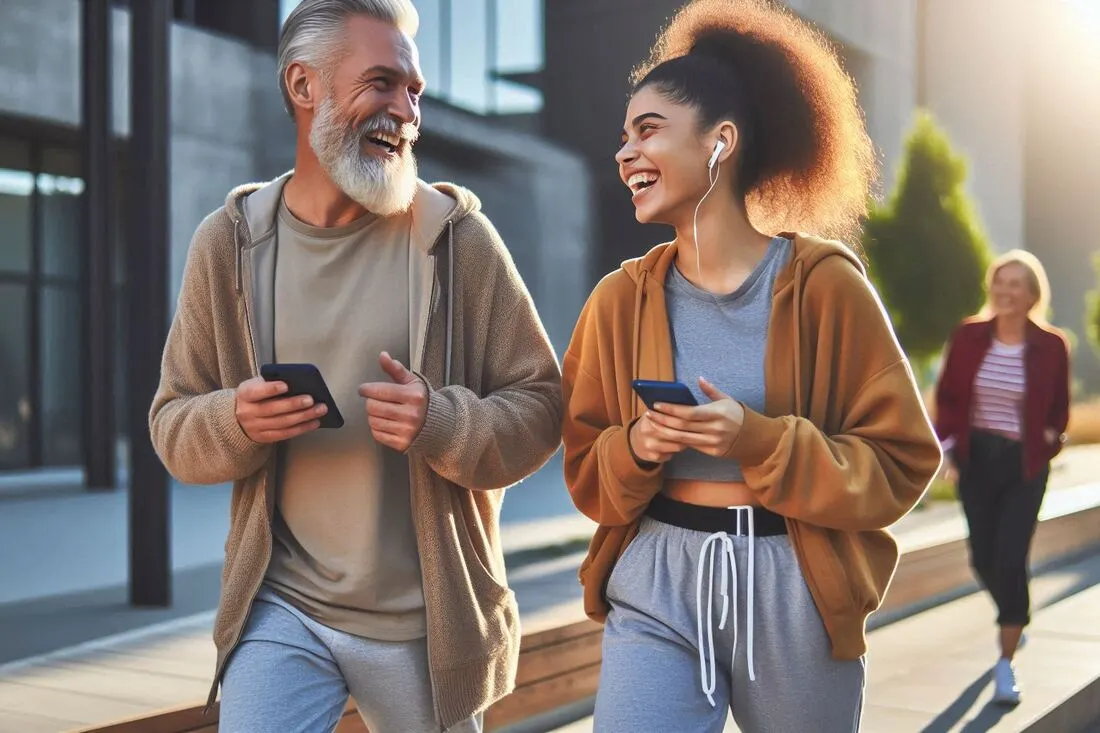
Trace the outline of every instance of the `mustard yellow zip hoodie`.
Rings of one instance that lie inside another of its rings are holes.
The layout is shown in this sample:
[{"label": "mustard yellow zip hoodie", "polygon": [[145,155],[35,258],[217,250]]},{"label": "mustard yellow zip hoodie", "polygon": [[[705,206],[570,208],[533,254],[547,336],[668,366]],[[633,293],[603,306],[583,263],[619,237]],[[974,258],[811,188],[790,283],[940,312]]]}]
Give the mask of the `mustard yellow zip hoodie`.
[{"label": "mustard yellow zip hoodie", "polygon": [[[941,452],[908,362],[858,258],[841,244],[802,235],[787,235],[794,241],[792,258],[776,279],[765,356],[766,413],[745,409],[744,425],[728,456],[742,463],[745,481],[764,507],[786,517],[790,539],[838,659],[857,658],[866,652],[865,621],[881,603],[898,562],[898,547],[886,528],[907,513],[917,502],[940,467]],[[641,515],[662,486],[661,468],[644,469],[631,457],[628,428],[645,410],[630,386],[633,379],[675,379],[664,284],[676,256],[676,244],[663,244],[601,280],[581,314],[563,364],[566,411],[563,428],[566,482],[577,508],[599,525],[580,571],[586,613],[602,621],[608,612],[604,591],[613,566],[635,535]]]}]

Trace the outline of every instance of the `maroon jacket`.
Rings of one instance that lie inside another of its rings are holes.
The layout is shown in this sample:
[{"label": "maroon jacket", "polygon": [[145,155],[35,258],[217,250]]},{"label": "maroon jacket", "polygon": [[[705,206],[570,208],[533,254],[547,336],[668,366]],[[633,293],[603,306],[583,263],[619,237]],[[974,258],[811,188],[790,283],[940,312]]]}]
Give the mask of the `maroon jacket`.
[{"label": "maroon jacket", "polygon": [[[1069,415],[1069,354],[1067,340],[1057,330],[1042,327],[1029,320],[1026,335],[1025,368],[1026,387],[1022,424],[1025,479],[1034,478],[1049,461],[1061,451]],[[957,465],[965,465],[969,454],[970,421],[974,381],[983,359],[993,340],[993,321],[974,318],[963,322],[952,335],[936,392],[936,432],[942,442],[952,437],[955,442],[952,452]],[[1044,436],[1045,428],[1053,428],[1060,437],[1052,445]]]}]

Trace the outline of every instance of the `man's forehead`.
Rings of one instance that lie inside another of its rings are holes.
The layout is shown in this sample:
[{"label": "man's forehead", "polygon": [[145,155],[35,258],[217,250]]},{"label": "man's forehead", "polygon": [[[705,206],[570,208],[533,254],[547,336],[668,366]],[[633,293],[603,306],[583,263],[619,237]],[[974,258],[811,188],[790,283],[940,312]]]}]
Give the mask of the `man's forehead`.
[{"label": "man's forehead", "polygon": [[383,66],[392,68],[408,76],[419,76],[419,54],[414,40],[396,27],[383,21],[366,16],[355,16],[349,20],[348,29],[349,53],[366,67]]}]

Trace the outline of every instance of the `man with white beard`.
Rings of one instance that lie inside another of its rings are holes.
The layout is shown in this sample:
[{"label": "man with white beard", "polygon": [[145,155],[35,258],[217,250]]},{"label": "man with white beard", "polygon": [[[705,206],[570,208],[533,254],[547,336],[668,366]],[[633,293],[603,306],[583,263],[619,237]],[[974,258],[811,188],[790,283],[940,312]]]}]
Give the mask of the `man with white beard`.
[{"label": "man with white beard", "polygon": [[[538,469],[557,449],[562,407],[558,364],[525,286],[502,242],[471,193],[454,185],[419,182],[412,150],[420,124],[419,99],[424,87],[414,40],[418,17],[409,0],[304,0],[285,22],[278,54],[280,88],[297,129],[296,169],[271,183],[238,187],[199,227],[194,237],[150,415],[152,441],[168,469],[183,483],[233,483],[231,518],[214,639],[218,650],[211,705],[221,684],[220,731],[332,731],[351,694],[371,732],[481,731],[482,712],[514,686],[519,646],[518,608],[506,582],[497,518],[504,489]],[[331,430],[323,390],[300,390],[262,366],[315,365],[345,423]]]}]

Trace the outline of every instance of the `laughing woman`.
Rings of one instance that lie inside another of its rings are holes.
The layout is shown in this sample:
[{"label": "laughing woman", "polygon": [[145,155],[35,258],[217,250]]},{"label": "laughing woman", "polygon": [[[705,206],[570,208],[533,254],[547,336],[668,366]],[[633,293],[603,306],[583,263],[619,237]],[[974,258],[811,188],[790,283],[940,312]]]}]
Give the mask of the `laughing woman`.
[{"label": "laughing woman", "polygon": [[[897,545],[884,529],[911,509],[937,471],[942,456],[907,362],[857,257],[844,245],[793,232],[850,233],[863,215],[874,159],[852,84],[820,34],[767,0],[698,0],[684,8],[660,37],[650,60],[636,73],[617,162],[622,183],[631,189],[638,221],[674,226],[676,237],[602,279],[584,309],[563,363],[568,410],[564,430],[566,482],[577,507],[599,525],[581,572],[587,614],[606,623],[596,717],[596,731],[722,731],[729,709],[745,732],[857,731],[863,702],[866,618],[881,602],[897,561]],[[656,404],[647,410],[631,386],[636,379],[679,381],[690,387],[699,406]]]}]

